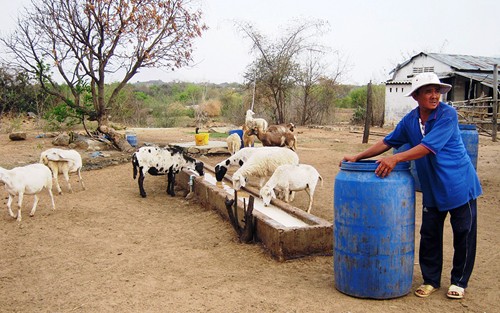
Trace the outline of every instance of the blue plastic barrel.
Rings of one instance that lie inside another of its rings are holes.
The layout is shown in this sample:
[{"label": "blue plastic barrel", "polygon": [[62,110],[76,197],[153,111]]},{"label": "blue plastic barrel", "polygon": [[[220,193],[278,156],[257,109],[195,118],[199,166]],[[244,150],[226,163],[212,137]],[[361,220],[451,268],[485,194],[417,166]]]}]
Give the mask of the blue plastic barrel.
[{"label": "blue plastic barrel", "polygon": [[[417,191],[421,192],[421,187],[417,172],[416,167],[415,161],[411,160],[413,161],[410,161],[410,171],[414,179],[415,183],[415,191]],[[401,153],[410,149],[410,145],[409,144],[405,144],[403,145],[397,149],[393,149],[393,154]]]},{"label": "blue plastic barrel", "polygon": [[125,137],[127,141],[131,146],[136,147],[137,147],[138,142],[137,141],[137,137],[135,133],[126,133],[126,135]]},{"label": "blue plastic barrel", "polygon": [[374,173],[377,166],[376,161],[367,160],[358,162],[342,162],[340,171],[335,178],[334,193],[334,270],[335,286],[339,291],[355,297],[364,298],[385,299],[398,297],[408,294],[411,288],[414,264],[415,202],[414,180],[410,172],[408,162],[400,162],[386,178],[379,178]]},{"label": "blue plastic barrel", "polygon": [[232,133],[237,133],[239,135],[241,143],[241,145],[240,149],[244,147],[243,136],[243,130],[239,129],[234,129],[236,130],[229,130],[229,135],[234,134]]},{"label": "blue plastic barrel", "polygon": [[459,124],[459,128],[461,133],[462,140],[469,156],[475,169],[477,170],[478,152],[479,135],[475,125],[467,124]]}]

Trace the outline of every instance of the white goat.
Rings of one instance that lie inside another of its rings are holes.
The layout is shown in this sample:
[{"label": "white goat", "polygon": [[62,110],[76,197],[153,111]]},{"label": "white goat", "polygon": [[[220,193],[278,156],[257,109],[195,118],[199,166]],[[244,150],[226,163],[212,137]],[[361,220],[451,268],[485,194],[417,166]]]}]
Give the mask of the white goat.
[{"label": "white goat", "polygon": [[241,140],[240,136],[236,133],[233,133],[226,138],[227,146],[228,146],[228,150],[232,156],[233,155],[241,148]]},{"label": "white goat", "polygon": [[268,123],[265,119],[261,118],[254,118],[252,117],[256,114],[251,110],[247,110],[245,120],[245,125],[250,129],[256,128],[256,127],[263,131],[266,131],[268,127]]},{"label": "white goat", "polygon": [[277,198],[274,189],[280,190],[284,194],[285,202],[293,201],[295,191],[305,190],[309,196],[309,203],[307,213],[310,213],[312,207],[314,194],[318,179],[319,179],[323,185],[323,180],[318,172],[313,166],[305,164],[291,165],[293,164],[286,164],[278,167],[265,185],[260,189],[260,195],[262,198],[265,206],[268,206],[272,198]]},{"label": "white goat", "polygon": [[[30,215],[31,216],[35,215],[36,208],[39,200],[38,195],[45,187],[50,195],[53,210],[55,210],[55,205],[52,190],[52,175],[49,168],[42,164],[31,164],[20,167],[16,167],[10,170],[5,169],[0,167],[0,182],[5,184],[5,188],[9,195],[7,206],[10,217],[17,218],[17,222],[21,222],[21,209],[24,195],[34,195],[34,203]],[[13,214],[11,206],[14,198],[17,194],[18,198],[17,209],[17,216]]]},{"label": "white goat", "polygon": [[77,173],[82,189],[85,190],[86,188],[81,175],[82,164],[83,166],[81,155],[75,150],[68,150],[56,148],[51,148],[42,152],[40,158],[40,163],[41,163],[49,167],[52,172],[53,177],[58,193],[62,195],[62,191],[59,183],[58,178],[59,173],[62,173],[67,183],[69,192],[72,194],[73,190],[71,186],[69,177],[69,173]]},{"label": "white goat", "polygon": [[267,149],[254,152],[248,159],[232,176],[233,188],[234,190],[238,190],[246,186],[246,179],[249,177],[256,177],[260,179],[259,187],[261,188],[266,178],[267,177],[271,176],[277,167],[284,164],[299,164],[299,157],[294,151],[284,148],[275,147],[276,151]]}]

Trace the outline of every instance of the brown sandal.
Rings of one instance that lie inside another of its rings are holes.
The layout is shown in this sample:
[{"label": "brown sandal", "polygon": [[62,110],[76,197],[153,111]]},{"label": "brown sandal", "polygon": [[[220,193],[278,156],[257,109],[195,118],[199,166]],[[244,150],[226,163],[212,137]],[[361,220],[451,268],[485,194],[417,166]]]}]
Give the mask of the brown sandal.
[{"label": "brown sandal", "polygon": [[418,297],[424,298],[429,296],[439,288],[435,288],[431,285],[425,284],[423,284],[417,288],[414,293]]}]

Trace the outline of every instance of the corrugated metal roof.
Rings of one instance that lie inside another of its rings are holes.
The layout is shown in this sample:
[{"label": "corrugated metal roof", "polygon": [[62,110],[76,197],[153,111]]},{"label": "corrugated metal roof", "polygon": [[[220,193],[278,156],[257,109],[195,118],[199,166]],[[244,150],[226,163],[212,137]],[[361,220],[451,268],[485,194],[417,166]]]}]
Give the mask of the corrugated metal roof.
[{"label": "corrugated metal roof", "polygon": [[477,73],[455,72],[455,76],[456,75],[471,79],[476,81],[491,88],[493,88],[493,73]]},{"label": "corrugated metal roof", "polygon": [[493,71],[493,64],[500,64],[500,58],[479,56],[463,55],[444,54],[434,53],[428,53],[427,55],[433,58],[454,68],[459,71]]},{"label": "corrugated metal roof", "polygon": [[500,64],[500,57],[490,57],[478,56],[464,55],[450,54],[430,53],[426,53],[422,52],[415,55],[408,60],[399,65],[394,69],[390,73],[390,74],[395,72],[409,63],[415,58],[424,55],[431,57],[443,63],[448,65],[458,71],[488,71],[493,72],[493,64]]}]

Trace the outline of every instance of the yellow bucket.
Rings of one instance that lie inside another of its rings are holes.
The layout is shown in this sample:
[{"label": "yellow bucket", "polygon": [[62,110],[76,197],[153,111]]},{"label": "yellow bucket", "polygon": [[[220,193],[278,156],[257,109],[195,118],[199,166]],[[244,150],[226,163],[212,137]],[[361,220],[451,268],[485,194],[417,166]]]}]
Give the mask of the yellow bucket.
[{"label": "yellow bucket", "polygon": [[196,146],[199,146],[208,145],[209,141],[209,133],[198,133],[200,134],[195,134],[195,140]]}]

